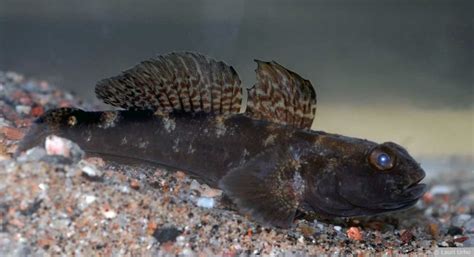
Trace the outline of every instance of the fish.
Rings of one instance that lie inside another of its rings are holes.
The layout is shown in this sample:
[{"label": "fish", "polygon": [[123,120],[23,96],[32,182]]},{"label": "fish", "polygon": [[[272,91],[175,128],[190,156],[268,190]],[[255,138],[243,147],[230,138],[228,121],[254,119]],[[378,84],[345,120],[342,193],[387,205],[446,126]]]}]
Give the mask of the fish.
[{"label": "fish", "polygon": [[[243,86],[237,73],[232,66],[195,52],[172,52],[146,60],[116,76],[101,80],[96,84],[95,93],[103,102],[117,108],[109,111],[86,111],[75,108],[52,109],[36,120],[19,146],[19,153],[42,143],[47,136],[53,134],[74,141],[89,155],[126,163],[130,161],[167,167],[184,172],[209,186],[222,190],[224,195],[233,202],[239,212],[264,225],[289,228],[301,214],[320,217],[342,217],[369,216],[404,209],[414,205],[424,193],[426,186],[421,181],[426,175],[419,163],[401,146],[392,142],[376,143],[371,141],[311,129],[316,113],[316,92],[311,82],[274,61],[256,60],[256,83],[248,89]],[[243,100],[246,88],[248,101]]]}]

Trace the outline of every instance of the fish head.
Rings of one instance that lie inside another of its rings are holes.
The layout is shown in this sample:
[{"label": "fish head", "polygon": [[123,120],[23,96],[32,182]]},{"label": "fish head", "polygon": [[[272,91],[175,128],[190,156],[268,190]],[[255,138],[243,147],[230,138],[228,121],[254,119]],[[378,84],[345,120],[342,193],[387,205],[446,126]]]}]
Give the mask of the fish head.
[{"label": "fish head", "polygon": [[426,186],[420,182],[425,176],[425,172],[403,147],[397,144],[390,142],[378,144],[365,140],[351,147],[344,147],[345,151],[333,164],[329,165],[326,172],[319,173],[319,179],[315,177],[313,181],[315,182],[310,201],[311,206],[321,212],[330,216],[340,216],[344,217],[370,215],[403,209],[414,205],[419,198],[423,196]]}]

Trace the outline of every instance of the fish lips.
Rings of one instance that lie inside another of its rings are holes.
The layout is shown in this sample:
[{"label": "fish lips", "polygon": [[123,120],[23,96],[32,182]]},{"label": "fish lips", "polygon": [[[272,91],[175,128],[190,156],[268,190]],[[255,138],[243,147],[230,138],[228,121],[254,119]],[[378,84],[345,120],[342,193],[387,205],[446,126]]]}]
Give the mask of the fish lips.
[{"label": "fish lips", "polygon": [[399,200],[392,202],[380,203],[370,207],[370,208],[388,210],[386,211],[403,209],[409,207],[413,205],[423,196],[426,191],[427,187],[425,184],[416,184],[409,187],[400,195]]},{"label": "fish lips", "polygon": [[370,205],[363,206],[357,205],[356,206],[362,209],[369,209],[375,211],[373,212],[378,212],[393,211],[407,208],[414,205],[424,194],[426,192],[427,186],[421,183],[414,183],[414,184],[405,189],[400,195],[398,195],[396,200],[388,202],[383,202]]}]

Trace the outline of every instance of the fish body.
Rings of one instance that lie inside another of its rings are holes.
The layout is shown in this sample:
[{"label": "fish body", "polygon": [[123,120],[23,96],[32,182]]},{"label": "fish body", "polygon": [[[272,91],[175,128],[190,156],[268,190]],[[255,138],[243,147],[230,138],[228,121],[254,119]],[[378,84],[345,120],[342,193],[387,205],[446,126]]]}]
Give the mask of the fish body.
[{"label": "fish body", "polygon": [[179,169],[211,186],[219,188],[235,202],[241,212],[248,213],[259,222],[282,227],[290,226],[297,212],[333,217],[369,215],[405,208],[414,204],[423,193],[425,185],[417,183],[424,178],[424,172],[402,147],[394,143],[377,144],[371,141],[311,130],[310,126],[315,113],[316,96],[311,84],[294,73],[275,63],[259,62],[258,79],[260,83],[249,90],[249,102],[246,113],[240,113],[240,82],[233,68],[191,52],[158,57],[158,60],[146,61],[119,76],[99,82],[95,93],[106,102],[129,110],[97,112],[88,112],[76,109],[58,109],[50,111],[36,121],[30,132],[21,144],[20,151],[39,143],[49,134],[55,134],[75,141],[89,154],[112,158],[119,161],[136,160]]}]

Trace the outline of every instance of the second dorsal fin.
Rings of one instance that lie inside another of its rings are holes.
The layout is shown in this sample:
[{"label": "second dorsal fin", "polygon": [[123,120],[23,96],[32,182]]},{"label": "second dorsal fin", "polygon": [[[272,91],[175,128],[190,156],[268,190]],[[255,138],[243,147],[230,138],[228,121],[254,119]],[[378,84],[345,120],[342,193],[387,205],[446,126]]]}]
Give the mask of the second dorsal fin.
[{"label": "second dorsal fin", "polygon": [[182,53],[172,53],[154,58],[143,62],[117,76],[99,81],[95,88],[96,96],[108,104],[127,109],[147,109],[167,112],[175,110],[188,111],[202,111],[222,114],[239,113],[241,104],[241,82],[233,67],[229,66],[222,62],[211,59],[196,53],[186,52]]},{"label": "second dorsal fin", "polygon": [[255,60],[258,65],[256,72],[257,74],[257,82],[253,87],[248,90],[248,97],[247,114],[256,119],[263,119],[300,128],[310,129],[316,112],[316,94],[313,87],[309,81],[301,77],[297,74],[287,69],[275,62],[266,62]]}]

